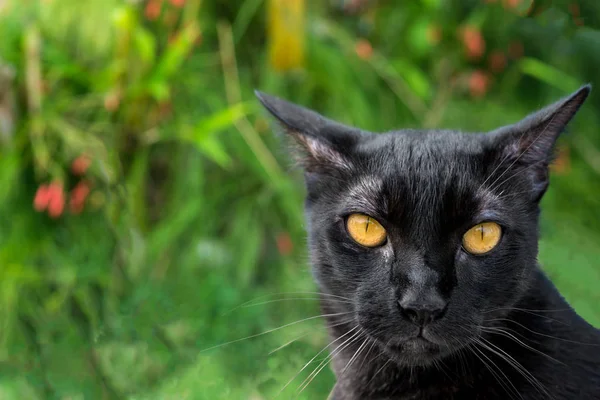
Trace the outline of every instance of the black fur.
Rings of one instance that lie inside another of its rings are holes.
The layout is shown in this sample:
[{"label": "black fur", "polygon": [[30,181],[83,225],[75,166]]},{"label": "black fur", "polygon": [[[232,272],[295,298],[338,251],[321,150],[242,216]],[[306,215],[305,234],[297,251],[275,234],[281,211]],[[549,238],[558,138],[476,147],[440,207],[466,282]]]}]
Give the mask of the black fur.
[{"label": "black fur", "polygon": [[[377,134],[343,126],[302,107],[257,91],[257,96],[300,147],[299,158],[305,172],[307,190],[306,207],[310,253],[315,278],[322,296],[323,314],[348,313],[326,318],[335,353],[332,364],[338,380],[330,398],[337,400],[378,399],[600,399],[600,332],[578,317],[537,265],[539,201],[548,187],[548,167],[556,139],[590,93],[590,86],[585,86],[572,95],[514,124],[485,134],[470,134],[452,131],[424,131],[404,130]],[[376,218],[388,232],[387,242],[378,248],[365,248],[354,242],[346,232],[345,218],[356,211]],[[461,237],[471,227],[483,221],[495,221],[504,228],[500,245],[483,256],[472,256],[461,247]],[[413,323],[398,305],[407,299],[421,305],[439,304],[439,318],[423,327]],[[343,302],[331,295],[347,298],[351,302]]]}]

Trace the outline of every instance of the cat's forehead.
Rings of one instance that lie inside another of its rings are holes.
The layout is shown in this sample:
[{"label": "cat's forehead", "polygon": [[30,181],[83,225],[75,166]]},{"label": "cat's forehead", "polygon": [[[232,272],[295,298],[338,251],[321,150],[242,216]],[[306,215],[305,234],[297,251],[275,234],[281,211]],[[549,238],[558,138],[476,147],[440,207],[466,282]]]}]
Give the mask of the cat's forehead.
[{"label": "cat's forehead", "polygon": [[470,208],[488,203],[485,188],[480,187],[484,173],[483,162],[485,150],[484,143],[479,139],[477,134],[468,134],[451,131],[401,131],[378,135],[359,149],[365,161],[362,173],[354,179],[348,190],[346,198],[349,203],[368,210],[393,210],[398,207],[403,208],[408,206],[414,209],[420,209],[424,212],[429,209],[443,207],[447,208],[449,204],[469,204]]},{"label": "cat's forehead", "polygon": [[435,130],[425,131],[408,130],[385,133],[373,136],[370,140],[359,147],[359,151],[367,161],[369,172],[382,176],[426,176],[434,181],[438,178],[447,178],[457,174],[463,174],[477,164],[485,150],[482,135],[465,133],[454,131],[439,131]]},{"label": "cat's forehead", "polygon": [[458,154],[475,154],[484,150],[483,140],[482,139],[483,135],[450,130],[399,130],[375,135],[371,137],[369,141],[365,143],[361,146],[363,151],[380,153],[395,157],[401,160],[405,160],[410,161],[411,159],[427,157],[431,159],[453,157]]}]

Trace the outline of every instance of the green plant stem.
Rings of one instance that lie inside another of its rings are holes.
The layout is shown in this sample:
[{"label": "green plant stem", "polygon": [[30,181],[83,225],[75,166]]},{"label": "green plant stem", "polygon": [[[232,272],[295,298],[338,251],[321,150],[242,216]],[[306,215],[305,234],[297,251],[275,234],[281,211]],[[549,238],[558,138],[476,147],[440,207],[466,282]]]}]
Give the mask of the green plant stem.
[{"label": "green plant stem", "polygon": [[[225,22],[219,22],[217,26],[220,52],[226,92],[226,97],[229,105],[234,105],[240,103],[242,99],[236,60],[232,30],[230,25]],[[274,182],[280,182],[282,175],[282,170],[274,156],[260,138],[258,133],[247,118],[245,116],[234,123],[236,127],[242,136],[244,140],[251,149],[267,175]]]}]

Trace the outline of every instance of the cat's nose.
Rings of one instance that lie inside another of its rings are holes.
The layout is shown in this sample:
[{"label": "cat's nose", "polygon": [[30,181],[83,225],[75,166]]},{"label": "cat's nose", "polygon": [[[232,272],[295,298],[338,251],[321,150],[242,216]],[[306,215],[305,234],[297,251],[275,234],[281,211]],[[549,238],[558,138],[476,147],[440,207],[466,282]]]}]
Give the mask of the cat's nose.
[{"label": "cat's nose", "polygon": [[398,301],[399,307],[402,314],[406,319],[417,325],[422,327],[432,322],[441,318],[444,314],[447,308],[447,302],[437,295],[426,299],[419,299],[411,298],[411,296],[406,296],[399,300]]}]

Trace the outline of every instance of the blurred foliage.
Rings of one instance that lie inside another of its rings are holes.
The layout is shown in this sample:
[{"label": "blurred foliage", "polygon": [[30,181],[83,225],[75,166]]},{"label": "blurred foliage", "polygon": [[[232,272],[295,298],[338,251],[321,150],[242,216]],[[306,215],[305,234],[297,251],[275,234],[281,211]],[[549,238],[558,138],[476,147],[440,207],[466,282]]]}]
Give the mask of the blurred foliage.
[{"label": "blurred foliage", "polygon": [[[0,0],[0,333],[0,399],[261,399],[274,397],[327,342],[315,297],[304,244],[301,176],[290,168],[285,155],[252,95],[255,88],[302,103],[343,122],[376,131],[407,127],[448,127],[482,132],[513,121],[589,81],[600,88],[600,5],[597,1],[457,0],[382,1],[225,0]],[[541,262],[570,302],[592,323],[600,326],[599,299],[600,259],[600,136],[597,132],[600,98],[594,93],[561,143],[550,190],[543,203]],[[327,367],[301,392],[300,399],[325,398],[334,379]],[[296,390],[323,358],[324,352],[288,385],[280,398],[296,398]]]}]

